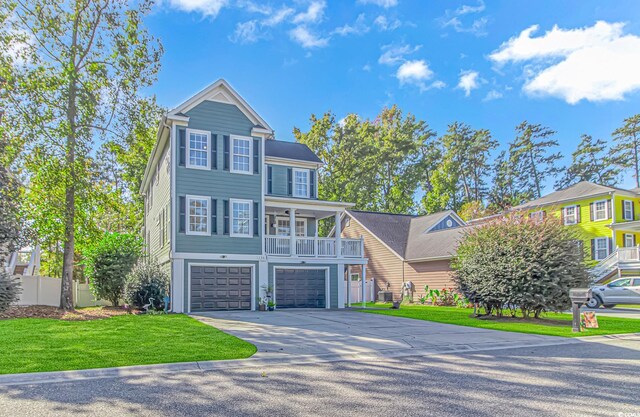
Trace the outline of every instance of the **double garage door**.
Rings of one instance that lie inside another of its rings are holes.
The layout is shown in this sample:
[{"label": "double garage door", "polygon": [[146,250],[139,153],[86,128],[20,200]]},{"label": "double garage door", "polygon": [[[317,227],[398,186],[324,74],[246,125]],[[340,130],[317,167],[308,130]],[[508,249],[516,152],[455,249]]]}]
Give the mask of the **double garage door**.
[{"label": "double garage door", "polygon": [[[191,265],[191,273],[190,306],[192,312],[223,310],[247,310],[251,308],[252,290],[251,285],[252,267],[197,266]],[[326,284],[325,269],[299,269],[275,268],[275,296],[277,308],[326,308]]]}]

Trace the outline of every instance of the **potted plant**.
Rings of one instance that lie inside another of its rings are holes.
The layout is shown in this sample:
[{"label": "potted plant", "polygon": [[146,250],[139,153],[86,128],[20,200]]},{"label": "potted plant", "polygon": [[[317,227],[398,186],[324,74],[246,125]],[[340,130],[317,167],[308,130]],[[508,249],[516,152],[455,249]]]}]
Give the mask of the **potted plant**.
[{"label": "potted plant", "polygon": [[258,310],[261,311],[266,311],[266,304],[265,299],[258,297],[257,296]]},{"label": "potted plant", "polygon": [[276,304],[271,300],[269,300],[267,304],[268,310],[269,311],[274,311]]}]

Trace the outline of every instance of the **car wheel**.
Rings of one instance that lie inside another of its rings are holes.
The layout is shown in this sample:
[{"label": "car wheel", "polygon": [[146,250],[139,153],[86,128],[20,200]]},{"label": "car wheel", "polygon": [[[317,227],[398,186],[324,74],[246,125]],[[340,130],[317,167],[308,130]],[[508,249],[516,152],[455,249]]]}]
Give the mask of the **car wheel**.
[{"label": "car wheel", "polygon": [[586,305],[587,307],[595,309],[600,307],[603,304],[598,296],[593,296],[593,297],[589,299],[586,303]]},{"label": "car wheel", "polygon": [[610,309],[615,307],[617,305],[615,304],[606,304],[608,305],[604,305],[604,308]]}]

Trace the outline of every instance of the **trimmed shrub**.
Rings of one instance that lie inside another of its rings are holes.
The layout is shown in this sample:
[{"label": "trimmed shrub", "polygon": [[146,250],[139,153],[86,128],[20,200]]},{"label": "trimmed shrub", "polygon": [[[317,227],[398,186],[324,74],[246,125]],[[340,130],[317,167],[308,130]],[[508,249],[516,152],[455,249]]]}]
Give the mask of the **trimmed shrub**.
[{"label": "trimmed shrub", "polygon": [[101,240],[84,252],[86,271],[93,294],[96,298],[109,300],[114,306],[118,306],[123,295],[126,276],[131,270],[141,253],[142,244],[139,238],[131,234],[106,233]]},{"label": "trimmed shrub", "polygon": [[19,301],[19,296],[22,290],[18,279],[10,275],[3,270],[0,269],[0,312],[5,311],[13,303]]},{"label": "trimmed shrub", "polygon": [[476,227],[467,231],[457,249],[457,256],[452,263],[455,279],[460,289],[471,301],[481,303],[488,314],[494,313],[501,317],[506,309],[514,317],[519,310],[525,318],[533,315],[537,318],[542,312],[560,312],[570,307],[569,288],[588,286],[589,278],[585,262],[585,255],[578,236],[571,229],[562,225],[559,219],[551,217],[540,220],[514,214]]},{"label": "trimmed shrub", "polygon": [[169,274],[162,270],[157,262],[143,259],[141,259],[133,268],[127,276],[125,286],[125,301],[131,306],[142,309],[145,305],[150,304],[149,310],[160,310],[164,308],[164,297],[168,295],[170,280]]}]

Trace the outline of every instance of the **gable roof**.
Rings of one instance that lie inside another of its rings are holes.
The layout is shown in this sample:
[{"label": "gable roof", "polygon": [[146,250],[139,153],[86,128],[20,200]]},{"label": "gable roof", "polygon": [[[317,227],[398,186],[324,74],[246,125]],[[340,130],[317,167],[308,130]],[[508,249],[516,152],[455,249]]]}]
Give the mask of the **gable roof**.
[{"label": "gable roof", "polygon": [[452,216],[464,226],[466,226],[465,222],[461,219],[451,210],[421,216],[347,210],[348,214],[357,221],[371,233],[400,257],[407,261],[436,258],[449,258],[454,254],[459,238],[463,234],[464,227],[457,227],[435,231],[429,231],[437,224],[448,216]]},{"label": "gable roof", "polygon": [[265,156],[296,160],[299,160],[322,164],[323,162],[313,151],[304,144],[293,142],[274,140],[265,141]]},{"label": "gable roof", "polygon": [[609,194],[614,192],[634,195],[633,191],[623,189],[614,187],[601,185],[586,181],[583,181],[561,190],[556,191],[549,194],[538,199],[527,202],[512,208],[512,210],[519,210],[537,207],[561,202],[581,199],[601,195]]}]

